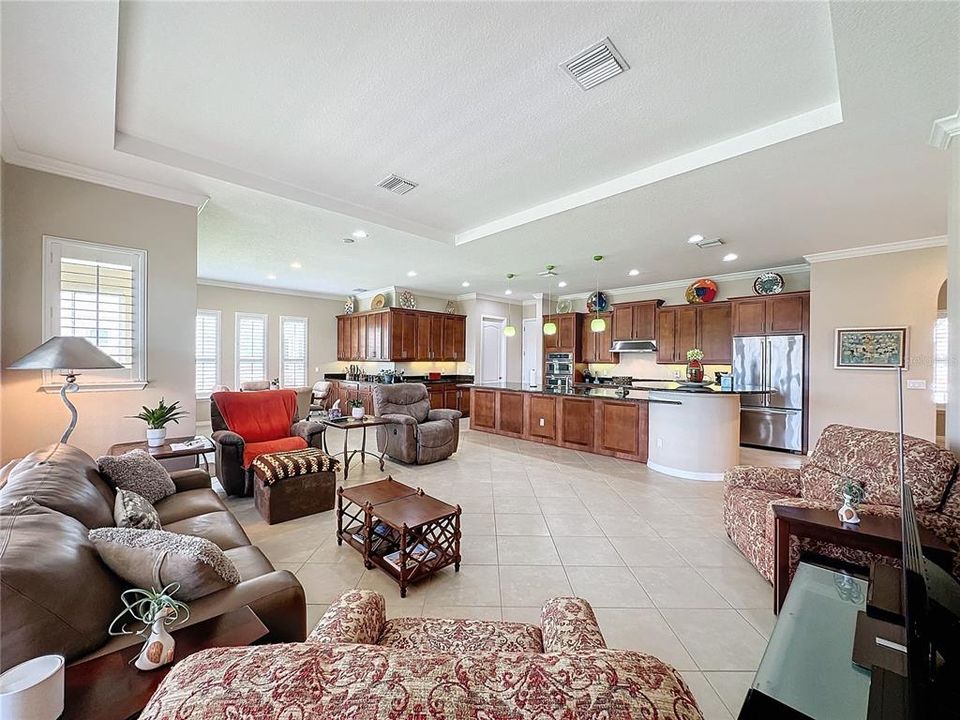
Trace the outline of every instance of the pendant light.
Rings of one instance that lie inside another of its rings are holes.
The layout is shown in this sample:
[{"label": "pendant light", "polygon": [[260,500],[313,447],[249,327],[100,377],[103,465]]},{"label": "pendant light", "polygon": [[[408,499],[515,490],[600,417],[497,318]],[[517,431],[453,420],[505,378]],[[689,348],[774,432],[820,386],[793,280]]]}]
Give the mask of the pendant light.
[{"label": "pendant light", "polygon": [[548,284],[547,297],[547,322],[544,323],[542,329],[543,335],[548,336],[556,335],[557,331],[557,324],[551,320],[551,310],[549,285]]},{"label": "pendant light", "polygon": [[595,306],[596,316],[591,322],[590,327],[592,332],[604,332],[606,329],[606,321],[599,316],[600,312],[599,305],[600,294],[599,287],[599,263],[603,260],[603,256],[599,255],[592,257],[597,264],[596,277],[596,285]]},{"label": "pendant light", "polygon": [[[506,324],[503,330],[504,336],[509,338],[516,336],[516,327],[511,324]],[[507,280],[507,288],[505,291],[505,295],[512,295],[512,290],[510,287],[510,282],[516,275],[512,273],[508,273],[506,276]]]}]

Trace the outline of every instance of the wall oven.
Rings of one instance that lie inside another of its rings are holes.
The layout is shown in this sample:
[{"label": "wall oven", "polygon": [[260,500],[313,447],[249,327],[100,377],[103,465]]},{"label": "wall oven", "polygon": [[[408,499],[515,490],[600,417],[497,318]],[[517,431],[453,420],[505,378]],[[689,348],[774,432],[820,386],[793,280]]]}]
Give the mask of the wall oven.
[{"label": "wall oven", "polygon": [[570,353],[547,353],[545,360],[545,387],[555,389],[568,389],[572,387],[574,379],[575,369],[574,356]]}]

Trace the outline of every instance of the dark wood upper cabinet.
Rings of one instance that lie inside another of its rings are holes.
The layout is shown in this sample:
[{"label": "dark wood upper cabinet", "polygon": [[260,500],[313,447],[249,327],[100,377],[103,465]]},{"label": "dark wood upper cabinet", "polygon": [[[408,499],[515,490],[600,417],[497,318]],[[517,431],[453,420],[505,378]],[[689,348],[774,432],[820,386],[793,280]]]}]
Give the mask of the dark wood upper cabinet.
[{"label": "dark wood upper cabinet", "polygon": [[675,354],[676,361],[680,363],[687,363],[686,354],[690,349],[698,348],[698,306],[688,305],[677,309],[677,328]]},{"label": "dark wood upper cabinet", "polygon": [[461,362],[465,359],[465,316],[430,312],[391,309],[337,316],[337,360],[400,361],[440,360]]},{"label": "dark wood upper cabinet", "polygon": [[676,362],[677,330],[677,308],[669,307],[659,308],[657,315],[657,331],[656,335],[657,351],[657,363],[664,364],[671,364]]},{"label": "dark wood upper cabinet", "polygon": [[565,313],[544,316],[543,321],[556,323],[557,331],[554,335],[543,335],[544,352],[561,352],[574,354],[576,362],[581,362],[580,350],[581,346],[582,313]]},{"label": "dark wood upper cabinet", "polygon": [[442,359],[448,361],[463,361],[465,354],[465,316],[455,315],[448,315],[442,318],[442,332],[441,351]]},{"label": "dark wood upper cabinet", "polygon": [[704,362],[714,364],[728,364],[732,359],[731,305],[728,301],[708,304],[661,307],[657,311],[657,362],[661,364],[685,364],[687,360],[686,354],[689,349],[698,348],[704,352]]},{"label": "dark wood upper cabinet", "polygon": [[611,340],[651,340],[656,336],[657,310],[662,304],[663,300],[653,300],[641,302],[616,304],[612,306],[613,318]]},{"label": "dark wood upper cabinet", "polygon": [[697,306],[699,339],[697,345],[704,354],[704,362],[711,364],[728,364],[732,362],[732,327],[731,323],[732,307],[730,303],[724,302]]},{"label": "dark wood upper cabinet", "polygon": [[737,298],[732,301],[732,323],[734,336],[741,336],[787,334],[804,334],[808,332],[809,324],[809,291],[803,291],[770,296],[743,298]]},{"label": "dark wood upper cabinet", "polygon": [[581,334],[581,361],[587,363],[617,363],[620,355],[611,351],[614,316],[613,312],[600,313],[599,317],[605,320],[606,328],[600,332],[594,332],[591,328],[591,322],[598,316],[594,313],[586,315],[583,320]]}]

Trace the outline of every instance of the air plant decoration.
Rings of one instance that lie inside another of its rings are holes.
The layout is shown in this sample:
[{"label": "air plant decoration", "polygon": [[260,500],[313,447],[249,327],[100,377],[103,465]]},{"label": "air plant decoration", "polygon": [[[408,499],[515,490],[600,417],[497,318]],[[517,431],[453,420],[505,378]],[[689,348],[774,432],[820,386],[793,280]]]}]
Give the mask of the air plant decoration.
[{"label": "air plant decoration", "polygon": [[[120,595],[125,608],[111,623],[108,629],[108,633],[115,636],[137,634],[145,639],[142,650],[135,659],[134,664],[139,670],[149,670],[168,664],[173,660],[175,640],[167,631],[167,627],[187,620],[190,616],[188,605],[172,597],[180,588],[179,583],[171,583],[161,590],[134,588],[125,591]],[[129,627],[130,621],[144,625],[140,630],[134,630]]]}]

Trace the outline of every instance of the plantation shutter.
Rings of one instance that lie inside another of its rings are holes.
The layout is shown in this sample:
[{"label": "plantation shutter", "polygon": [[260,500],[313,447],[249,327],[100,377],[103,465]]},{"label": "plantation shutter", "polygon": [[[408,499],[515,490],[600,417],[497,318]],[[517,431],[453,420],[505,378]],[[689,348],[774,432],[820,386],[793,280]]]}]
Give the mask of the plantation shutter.
[{"label": "plantation shutter", "polygon": [[239,390],[240,383],[246,382],[267,380],[266,357],[266,343],[267,321],[266,315],[257,314],[237,313],[236,322],[237,385]]},{"label": "plantation shutter", "polygon": [[948,404],[948,368],[949,364],[948,323],[947,317],[941,316],[936,320],[934,328],[934,363],[933,392],[934,402],[938,404]]},{"label": "plantation shutter", "polygon": [[295,317],[281,317],[281,374],[280,379],[282,387],[301,387],[307,385],[307,319]]},{"label": "plantation shutter", "polygon": [[195,355],[196,377],[196,397],[208,397],[219,383],[220,312],[199,310],[196,317],[196,344]]}]

